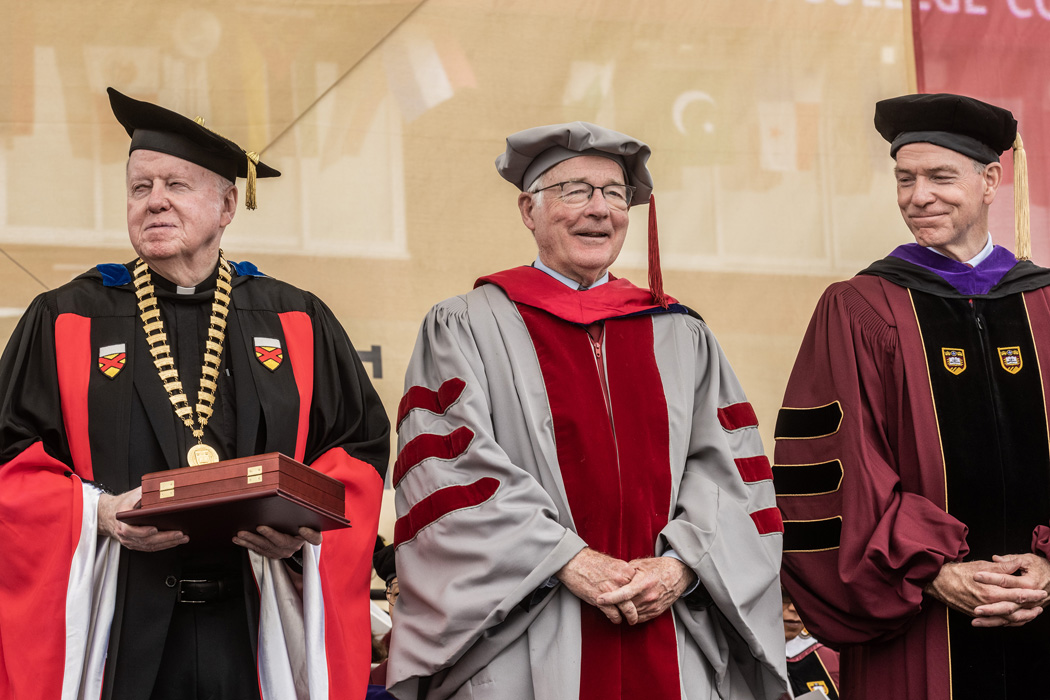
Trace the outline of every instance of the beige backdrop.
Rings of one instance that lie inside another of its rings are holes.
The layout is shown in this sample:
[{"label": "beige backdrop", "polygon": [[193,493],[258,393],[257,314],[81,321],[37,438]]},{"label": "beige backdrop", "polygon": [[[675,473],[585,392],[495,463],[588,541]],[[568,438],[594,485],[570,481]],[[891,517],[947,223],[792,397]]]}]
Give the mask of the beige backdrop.
[{"label": "beige backdrop", "polygon": [[[395,411],[419,321],[433,302],[470,289],[476,276],[533,260],[535,248],[515,209],[516,191],[492,167],[507,134],[526,127],[580,119],[633,134],[651,144],[667,291],[699,311],[718,334],[757,410],[768,449],[784,385],[813,305],[826,283],[852,274],[910,237],[897,214],[888,148],[870,126],[874,101],[908,91],[910,70],[908,12],[899,0],[432,0],[423,2],[258,0],[158,3],[105,0],[1,0],[0,51],[0,249],[0,338],[6,338],[31,298],[99,262],[131,259],[124,223],[123,171],[128,139],[107,108],[106,85],[195,117],[262,156],[285,176],[260,182],[258,211],[240,210],[223,243],[230,259],[250,259],[266,272],[316,292],[329,303],[363,352],[378,346],[382,375],[374,380],[388,410]],[[634,208],[628,244],[613,272],[644,285],[645,206]],[[392,513],[388,507],[382,531],[391,535]]]}]

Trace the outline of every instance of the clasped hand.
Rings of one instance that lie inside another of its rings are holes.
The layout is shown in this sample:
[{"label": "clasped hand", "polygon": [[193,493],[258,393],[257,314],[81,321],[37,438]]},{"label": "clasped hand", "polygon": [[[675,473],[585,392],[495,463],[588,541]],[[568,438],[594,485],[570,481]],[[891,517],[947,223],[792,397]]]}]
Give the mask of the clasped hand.
[{"label": "clasped hand", "polygon": [[973,617],[972,626],[980,627],[1020,626],[1035,619],[1050,602],[1050,564],[1045,558],[1032,554],[993,556],[992,561],[957,562],[945,564],[935,579],[925,587],[925,592],[952,608]]},{"label": "clasped hand", "polygon": [[[141,487],[118,495],[100,494],[97,510],[99,534],[115,538],[122,546],[132,550],[150,552],[159,551],[187,543],[190,539],[181,531],[162,531],[152,526],[135,526],[116,519],[116,513],[136,508],[141,500]],[[233,539],[233,543],[267,557],[277,559],[287,558],[300,549],[304,543],[319,545],[322,540],[322,533],[302,526],[297,535],[288,535],[261,525],[255,532],[241,531]]]},{"label": "clasped hand", "polygon": [[626,562],[586,547],[558,572],[557,577],[580,599],[599,608],[615,625],[624,620],[633,625],[653,619],[668,609],[695,580],[695,574],[679,560],[668,557],[643,558]]}]

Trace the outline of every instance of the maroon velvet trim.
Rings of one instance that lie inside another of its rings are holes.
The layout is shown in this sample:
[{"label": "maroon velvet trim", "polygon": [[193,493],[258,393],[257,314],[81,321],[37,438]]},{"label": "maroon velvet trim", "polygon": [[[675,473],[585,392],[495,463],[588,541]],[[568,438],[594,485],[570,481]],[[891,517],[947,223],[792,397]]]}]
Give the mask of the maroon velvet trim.
[{"label": "maroon velvet trim", "polygon": [[[475,287],[491,283],[501,288],[512,301],[545,311],[569,322],[586,325],[599,321],[657,309],[664,310],[654,301],[651,291],[637,287],[627,280],[611,278],[609,282],[585,291],[574,290],[539,269],[527,265],[482,277],[476,281]],[[667,295],[666,299],[669,304],[677,304],[676,300]]]},{"label": "maroon velvet trim", "polygon": [[423,529],[449,513],[480,505],[492,497],[496,492],[500,484],[499,480],[491,477],[485,477],[470,484],[446,487],[438,490],[416,503],[407,514],[396,520],[394,531],[395,547],[412,539]]},{"label": "maroon velvet trim", "polygon": [[737,458],[734,460],[742,479],[746,483],[753,483],[765,480],[771,480],[773,476],[772,469],[767,457],[763,455],[745,458]]},{"label": "maroon velvet trim", "polygon": [[461,427],[446,435],[427,433],[421,434],[404,445],[397,458],[392,477],[392,483],[395,487],[409,470],[428,458],[436,458],[446,460],[456,459],[466,451],[475,435],[468,427]]},{"label": "maroon velvet trim", "polygon": [[[671,493],[668,412],[653,346],[653,321],[651,315],[605,321],[603,353],[610,399],[607,404],[592,343],[586,329],[522,303],[517,305],[533,341],[546,388],[553,421],[559,465],[577,532],[591,547],[626,561],[654,555],[654,545],[669,517]],[[677,644],[671,611],[640,626],[614,625],[595,607],[581,605],[582,648],[580,700],[650,697],[675,700],[680,697]]]},{"label": "maroon velvet trim", "polygon": [[758,418],[752,406],[749,402],[740,402],[742,403],[732,404],[718,410],[718,419],[723,428],[728,431],[733,431],[748,427],[758,427]]},{"label": "maroon velvet trim", "polygon": [[452,378],[442,383],[437,391],[421,386],[413,386],[405,394],[401,400],[399,405],[396,424],[398,429],[403,421],[412,410],[419,409],[439,415],[444,414],[447,409],[459,399],[466,385],[465,381],[459,378]]},{"label": "maroon velvet trim", "polygon": [[775,507],[768,508],[756,511],[750,514],[758,530],[760,535],[770,534],[776,532],[784,533],[784,527],[780,511]]}]

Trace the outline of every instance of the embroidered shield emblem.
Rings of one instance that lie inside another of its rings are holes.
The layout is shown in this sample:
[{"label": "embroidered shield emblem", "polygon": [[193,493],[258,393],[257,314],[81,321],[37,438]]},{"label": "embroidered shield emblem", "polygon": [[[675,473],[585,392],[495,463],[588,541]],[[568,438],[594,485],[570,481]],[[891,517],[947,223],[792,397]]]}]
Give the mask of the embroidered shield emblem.
[{"label": "embroidered shield emblem", "polygon": [[809,691],[814,691],[819,688],[824,692],[825,696],[828,696],[829,692],[826,682],[818,680],[819,681],[815,681],[807,682],[806,684]]},{"label": "embroidered shield emblem", "polygon": [[960,375],[966,368],[966,363],[964,350],[955,348],[942,348],[942,355],[945,368],[954,375]]},{"label": "embroidered shield emblem", "polygon": [[117,344],[99,348],[98,361],[98,367],[101,372],[111,379],[115,378],[125,366],[126,360],[125,344]]},{"label": "embroidered shield emblem", "polygon": [[1023,363],[1019,346],[1011,347],[999,347],[998,351],[1002,368],[1009,373],[1014,374],[1018,373],[1022,369]]},{"label": "embroidered shield emblem", "polygon": [[255,337],[254,342],[254,346],[255,354],[260,363],[272,372],[278,368],[283,362],[283,351],[279,339],[260,337]]}]

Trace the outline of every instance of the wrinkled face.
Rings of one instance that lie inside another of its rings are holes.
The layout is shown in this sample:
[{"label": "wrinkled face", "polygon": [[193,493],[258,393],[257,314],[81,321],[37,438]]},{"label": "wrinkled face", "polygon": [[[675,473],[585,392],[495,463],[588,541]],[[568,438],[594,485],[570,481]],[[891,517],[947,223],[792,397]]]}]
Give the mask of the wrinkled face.
[{"label": "wrinkled face", "polygon": [[232,219],[236,204],[236,189],[214,173],[202,167],[171,155],[140,149],[130,153],[127,170],[127,215],[129,235],[133,249],[148,263],[176,258],[190,260],[199,255],[216,256],[222,232]]},{"label": "wrinkled face", "polygon": [[916,143],[903,146],[897,151],[895,172],[897,183],[898,204],[904,219],[916,240],[922,246],[942,249],[978,247],[974,255],[987,241],[987,210],[994,198],[1001,173],[1001,166],[997,163],[988,164],[983,173],[976,172],[972,161],[969,157],[943,147],[927,143]]},{"label": "wrinkled face", "polygon": [[[541,261],[554,270],[583,284],[590,285],[604,274],[617,258],[625,239],[628,223],[628,212],[610,207],[601,191],[597,189],[585,206],[571,207],[558,198],[558,187],[535,195],[521,193],[518,201],[524,223],[533,232]],[[568,181],[583,181],[599,187],[611,184],[625,184],[624,173],[615,161],[599,156],[579,156],[559,163],[541,176],[540,187]]]},{"label": "wrinkled face", "polygon": [[803,631],[804,626],[791,600],[784,596],[783,604],[783,621],[785,637],[786,642],[795,638]]}]

